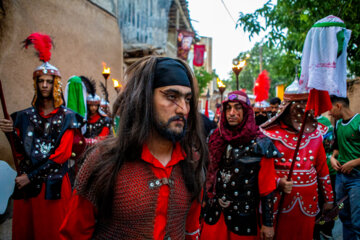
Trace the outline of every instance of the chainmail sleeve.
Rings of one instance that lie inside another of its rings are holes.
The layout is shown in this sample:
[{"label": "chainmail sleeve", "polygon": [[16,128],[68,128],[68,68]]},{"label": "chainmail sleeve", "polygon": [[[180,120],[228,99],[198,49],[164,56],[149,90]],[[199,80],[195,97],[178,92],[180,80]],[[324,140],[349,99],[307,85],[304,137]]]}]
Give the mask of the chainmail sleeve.
[{"label": "chainmail sleeve", "polygon": [[96,205],[96,200],[94,192],[94,188],[92,185],[89,190],[86,187],[87,184],[90,176],[93,171],[94,171],[94,167],[99,159],[99,152],[98,150],[94,150],[89,153],[88,153],[86,158],[79,171],[76,177],[74,188],[75,189],[76,189],[78,194],[84,197],[88,200],[93,204]]}]

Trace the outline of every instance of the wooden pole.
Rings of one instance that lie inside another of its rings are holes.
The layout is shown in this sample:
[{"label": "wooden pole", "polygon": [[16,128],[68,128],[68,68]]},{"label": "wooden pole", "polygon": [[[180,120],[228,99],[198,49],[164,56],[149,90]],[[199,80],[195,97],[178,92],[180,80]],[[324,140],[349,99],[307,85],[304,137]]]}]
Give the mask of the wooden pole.
[{"label": "wooden pole", "polygon": [[[9,141],[13,157],[16,170],[19,174],[19,169],[18,162],[16,157],[16,153],[15,148],[14,141],[12,133],[5,133]],[[1,80],[0,81],[0,95],[1,103],[3,111],[4,118],[10,120],[10,117],[7,111],[6,103],[5,100],[3,92]]]}]

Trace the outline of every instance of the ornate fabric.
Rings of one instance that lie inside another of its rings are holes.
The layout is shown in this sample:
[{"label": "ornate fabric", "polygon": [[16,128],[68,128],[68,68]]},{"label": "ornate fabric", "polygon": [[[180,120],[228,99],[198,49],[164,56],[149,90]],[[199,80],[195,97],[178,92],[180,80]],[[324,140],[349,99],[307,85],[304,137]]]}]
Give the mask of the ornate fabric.
[{"label": "ornate fabric", "polygon": [[45,182],[47,189],[52,190],[47,192],[45,199],[59,199],[62,179],[67,170],[66,164],[61,165],[49,160],[50,155],[54,153],[55,149],[60,145],[61,138],[67,129],[78,128],[82,125],[82,118],[67,108],[60,107],[56,113],[51,118],[43,118],[34,107],[32,107],[12,114],[12,118],[14,121],[14,127],[19,130],[20,136],[15,135],[17,152],[22,153],[25,159],[20,162],[20,173],[26,173],[31,183],[22,191],[26,193],[19,195],[15,192],[15,198],[25,198],[37,196],[40,192],[42,183]]},{"label": "ornate fabric", "polygon": [[[266,138],[253,140],[246,145],[241,145],[236,147],[229,144],[226,148],[219,166],[219,170],[217,174],[216,189],[216,194],[214,198],[206,198],[206,205],[203,212],[204,219],[207,224],[212,225],[218,222],[222,211],[223,212],[226,224],[229,230],[239,235],[257,235],[257,226],[258,222],[257,211],[260,200],[258,185],[258,176],[260,168],[260,161],[263,156],[270,157],[278,157],[280,154],[270,140]],[[273,211],[272,204],[273,198],[271,194],[263,198],[264,203],[263,212],[265,222],[267,226],[272,226],[272,217]],[[231,203],[227,208],[220,205],[219,201]]]},{"label": "ornate fabric", "polygon": [[[333,202],[334,198],[330,182],[329,172],[326,163],[326,157],[322,142],[322,133],[326,132],[326,127],[320,124],[319,123],[317,130],[312,133],[304,133],[302,140],[300,144],[299,152],[297,156],[292,179],[294,180],[292,191],[290,194],[285,194],[284,203],[281,211],[285,213],[292,211],[293,207],[299,206],[303,214],[311,217],[315,216],[319,212],[317,191],[319,190],[324,196],[325,202]],[[273,140],[274,144],[283,156],[274,159],[276,172],[279,178],[287,176],[292,162],[295,147],[298,139],[297,135],[283,129],[279,125],[263,131],[264,134]],[[275,209],[277,209],[280,198],[279,192],[277,192],[275,196]]]},{"label": "ornate fabric", "polygon": [[[165,235],[165,239],[185,239],[185,227],[186,217],[191,205],[191,194],[187,191],[179,164],[175,165],[169,179],[157,179],[153,173],[149,164],[141,160],[131,162],[125,162],[120,169],[116,185],[114,187],[115,191],[113,203],[113,213],[111,217],[108,221],[98,220],[93,237],[95,239],[153,239],[155,212],[160,186],[164,184],[168,184],[170,188],[168,215],[168,221]],[[90,174],[92,166],[98,156],[92,156],[86,160],[77,177],[76,188],[80,194],[96,205],[95,197],[92,191],[84,192],[84,185]]]},{"label": "ornate fabric", "polygon": [[213,197],[215,189],[214,188],[216,180],[216,176],[218,169],[218,165],[225,149],[227,144],[230,143],[235,146],[236,145],[241,145],[248,144],[250,141],[259,137],[263,137],[263,135],[256,124],[254,114],[252,107],[248,104],[249,100],[245,92],[239,91],[236,91],[229,93],[228,97],[223,102],[223,109],[226,109],[226,105],[230,102],[238,102],[242,105],[243,109],[243,121],[239,125],[232,129],[227,123],[225,111],[222,112],[220,122],[220,127],[214,131],[209,140],[209,146],[210,164],[208,168],[206,183],[206,187],[207,193],[210,198]]},{"label": "ornate fabric", "polygon": [[90,123],[88,122],[86,126],[86,131],[84,135],[85,138],[94,138],[98,136],[101,132],[104,127],[108,127],[110,129],[111,125],[111,121],[110,118],[99,115],[101,116],[98,121],[97,121],[94,123]]}]

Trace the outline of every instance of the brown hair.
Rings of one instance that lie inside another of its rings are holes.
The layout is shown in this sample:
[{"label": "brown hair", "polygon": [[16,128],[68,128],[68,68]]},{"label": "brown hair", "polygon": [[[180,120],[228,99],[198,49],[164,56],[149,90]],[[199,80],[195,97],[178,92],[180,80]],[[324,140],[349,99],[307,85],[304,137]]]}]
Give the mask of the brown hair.
[{"label": "brown hair", "polygon": [[[161,57],[151,56],[147,56],[137,61],[128,68],[125,74],[125,80],[126,84],[123,90],[114,103],[114,107],[113,112],[119,115],[120,119],[117,136],[100,142],[97,146],[97,158],[83,189],[85,192],[90,190],[94,191],[95,197],[95,202],[101,216],[106,219],[111,216],[112,204],[117,175],[123,163],[127,161],[133,161],[141,158],[141,153],[142,147],[154,126],[153,90],[154,78],[154,73],[157,61]],[[190,104],[190,110],[187,122],[187,129],[184,137],[180,143],[186,155],[185,161],[181,161],[180,164],[187,188],[192,195],[194,199],[199,197],[203,184],[203,164],[207,156],[207,146],[202,131],[202,126],[201,117],[197,110],[198,98],[198,89],[196,80],[191,70],[185,62],[175,59],[185,66],[190,81],[193,94]],[[88,153],[92,151],[91,148]]]}]

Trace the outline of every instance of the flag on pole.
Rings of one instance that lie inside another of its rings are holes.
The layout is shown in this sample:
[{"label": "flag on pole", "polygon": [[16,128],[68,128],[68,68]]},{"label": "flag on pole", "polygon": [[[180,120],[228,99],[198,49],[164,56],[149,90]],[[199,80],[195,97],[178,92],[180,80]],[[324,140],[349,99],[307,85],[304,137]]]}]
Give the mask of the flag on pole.
[{"label": "flag on pole", "polygon": [[178,34],[177,43],[178,44],[177,55],[178,57],[185,61],[187,61],[189,52],[192,44],[193,36],[194,38],[194,34],[195,33],[184,30],[178,30]]},{"label": "flag on pole", "polygon": [[194,47],[194,54],[193,65],[199,67],[201,67],[204,63],[204,54],[206,50],[206,49],[205,45],[199,45],[195,44]]},{"label": "flag on pole", "polygon": [[306,92],[310,91],[310,93],[307,105],[306,110],[314,109],[315,117],[326,111],[331,109],[332,105],[330,100],[329,95],[335,95],[341,97],[346,97],[346,62],[347,54],[346,50],[351,35],[351,31],[347,29],[343,21],[338,17],[330,15],[316,22],[309,31],[306,37],[302,54],[301,67],[301,74],[299,82],[300,91]]}]

